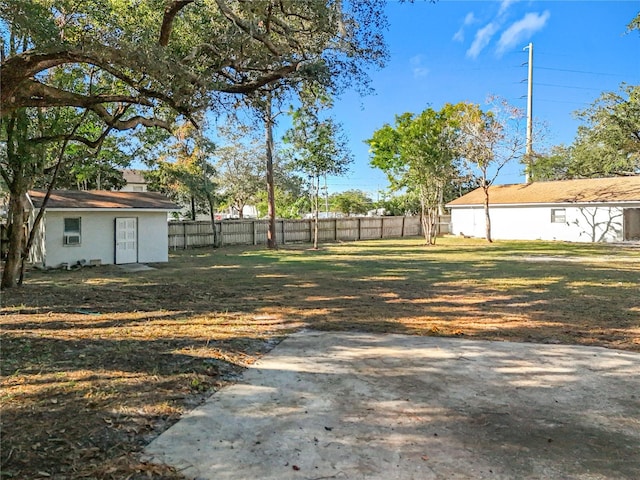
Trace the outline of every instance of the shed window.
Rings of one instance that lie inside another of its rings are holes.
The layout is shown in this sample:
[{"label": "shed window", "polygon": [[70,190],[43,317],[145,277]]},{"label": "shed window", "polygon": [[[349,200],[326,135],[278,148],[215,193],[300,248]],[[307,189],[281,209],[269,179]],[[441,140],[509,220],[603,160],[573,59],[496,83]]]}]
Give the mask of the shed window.
[{"label": "shed window", "polygon": [[79,245],[81,244],[81,217],[75,217],[73,218],[64,218],[64,225],[63,244],[68,246]]},{"label": "shed window", "polygon": [[551,222],[554,223],[565,223],[566,221],[566,210],[564,209],[551,209]]}]

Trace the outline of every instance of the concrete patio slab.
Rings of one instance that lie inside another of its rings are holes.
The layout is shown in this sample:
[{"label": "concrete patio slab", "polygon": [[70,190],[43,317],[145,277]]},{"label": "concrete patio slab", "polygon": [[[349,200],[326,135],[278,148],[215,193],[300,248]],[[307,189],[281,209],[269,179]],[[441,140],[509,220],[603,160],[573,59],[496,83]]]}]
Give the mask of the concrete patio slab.
[{"label": "concrete patio slab", "polygon": [[445,338],[347,333],[301,332],[290,337],[246,371],[238,383],[221,390],[152,442],[145,450],[150,460],[175,466],[190,479],[517,479],[640,479],[640,354],[603,348],[479,341]]},{"label": "concrete patio slab", "polygon": [[135,263],[131,263],[133,264],[121,264],[117,265],[120,269],[125,271],[126,272],[134,273],[139,272],[155,270],[155,268],[145,264]]}]

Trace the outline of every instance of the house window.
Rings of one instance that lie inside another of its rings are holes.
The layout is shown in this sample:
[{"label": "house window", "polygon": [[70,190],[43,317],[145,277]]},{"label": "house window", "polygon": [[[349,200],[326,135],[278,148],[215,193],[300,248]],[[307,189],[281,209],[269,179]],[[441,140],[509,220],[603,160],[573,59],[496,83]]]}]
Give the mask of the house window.
[{"label": "house window", "polygon": [[564,209],[551,209],[551,223],[565,223],[566,221],[566,210]]},{"label": "house window", "polygon": [[81,245],[81,217],[75,217],[73,218],[64,218],[64,225],[63,244],[67,246]]}]

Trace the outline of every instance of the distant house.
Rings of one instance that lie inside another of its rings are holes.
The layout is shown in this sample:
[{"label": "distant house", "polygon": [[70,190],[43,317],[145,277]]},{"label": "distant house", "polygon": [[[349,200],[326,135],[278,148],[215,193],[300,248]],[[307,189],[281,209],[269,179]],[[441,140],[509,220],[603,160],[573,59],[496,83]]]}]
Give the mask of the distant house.
[{"label": "distant house", "polygon": [[[229,206],[225,210],[216,212],[215,216],[216,220],[229,219],[239,219],[240,215],[239,211],[234,207]],[[258,208],[254,205],[245,205],[242,209],[242,219],[258,219]]]},{"label": "distant house", "polygon": [[[489,191],[489,200],[492,238],[497,239],[533,239],[584,242],[612,242],[640,240],[640,176],[541,182],[498,186],[490,186]],[[481,187],[471,192],[447,204],[451,211],[451,233],[477,237],[485,237],[484,193]]]},{"label": "distant house", "polygon": [[[79,263],[112,264],[168,262],[168,213],[180,208],[159,193],[145,192],[85,191],[53,191],[47,205],[46,212],[37,233],[37,239],[31,251],[30,261],[48,267],[57,267],[63,264],[72,265]],[[45,191],[30,191],[29,196],[32,208],[32,220],[42,204]]]},{"label": "distant house", "polygon": [[126,183],[120,191],[127,192],[146,192],[147,190],[148,181],[145,178],[142,170],[126,169],[122,171],[124,179]]}]

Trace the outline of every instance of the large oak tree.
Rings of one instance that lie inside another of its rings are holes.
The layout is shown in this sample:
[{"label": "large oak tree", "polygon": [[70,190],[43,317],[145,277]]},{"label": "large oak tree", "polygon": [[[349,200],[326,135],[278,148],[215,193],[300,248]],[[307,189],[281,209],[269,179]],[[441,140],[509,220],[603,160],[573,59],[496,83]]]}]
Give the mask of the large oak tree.
[{"label": "large oak tree", "polygon": [[[4,165],[3,179],[11,194],[9,218],[12,254],[6,264],[2,281],[2,288],[14,286],[20,257],[25,255],[23,231],[26,220],[26,193],[46,169],[22,167],[24,163],[36,163],[42,158],[28,151],[34,140],[62,153],[51,158],[62,160],[68,144],[79,143],[93,149],[99,148],[107,134],[143,126],[170,129],[176,114],[193,121],[195,112],[208,108],[220,109],[235,104],[234,96],[251,94],[265,87],[295,87],[300,81],[315,82],[334,93],[351,84],[367,87],[366,67],[383,64],[387,54],[380,31],[386,26],[382,0],[360,0],[349,2],[278,0],[139,0],[134,3],[117,0],[0,0],[0,23],[8,33],[1,38],[0,95]],[[55,131],[37,129],[40,114],[61,108],[70,118],[69,122]],[[85,121],[101,124],[101,128],[82,129]],[[65,81],[74,72],[74,82]]]}]

